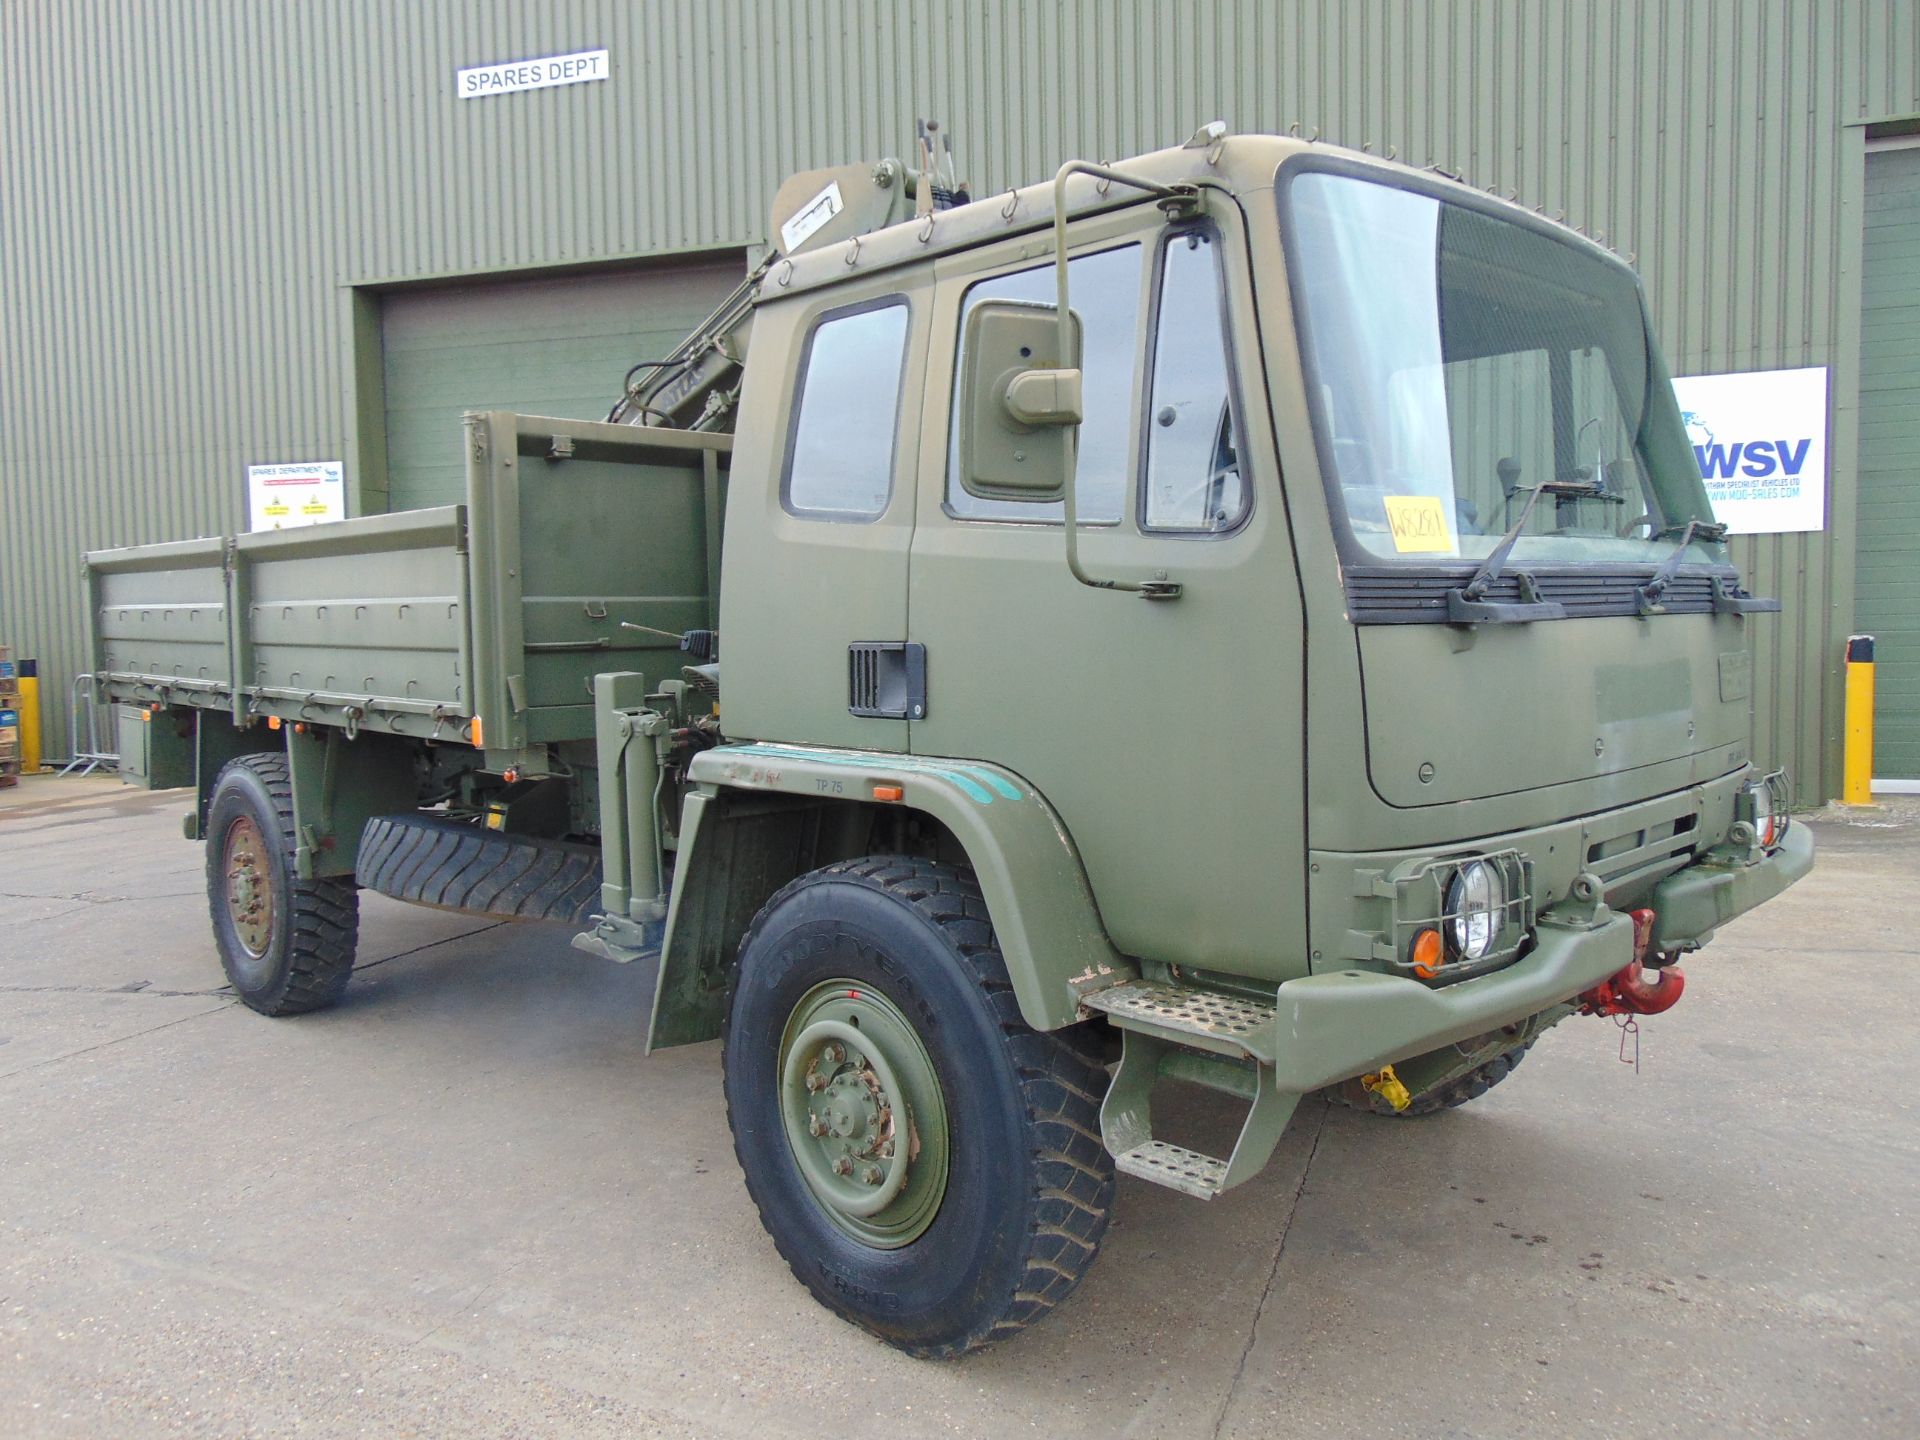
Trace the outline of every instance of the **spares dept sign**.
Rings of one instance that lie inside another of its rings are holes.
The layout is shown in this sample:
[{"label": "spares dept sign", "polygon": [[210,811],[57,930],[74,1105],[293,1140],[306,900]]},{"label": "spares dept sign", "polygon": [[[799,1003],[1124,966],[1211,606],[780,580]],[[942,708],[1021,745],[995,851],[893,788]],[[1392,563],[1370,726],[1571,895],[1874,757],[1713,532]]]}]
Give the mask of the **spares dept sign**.
[{"label": "spares dept sign", "polygon": [[456,95],[462,99],[473,99],[519,91],[605,80],[609,75],[608,50],[598,49],[589,51],[469,67],[456,71]]},{"label": "spares dept sign", "polygon": [[1673,383],[1683,421],[1717,520],[1737,534],[1815,531],[1824,529],[1827,476],[1828,370],[1823,367],[1677,378]]}]

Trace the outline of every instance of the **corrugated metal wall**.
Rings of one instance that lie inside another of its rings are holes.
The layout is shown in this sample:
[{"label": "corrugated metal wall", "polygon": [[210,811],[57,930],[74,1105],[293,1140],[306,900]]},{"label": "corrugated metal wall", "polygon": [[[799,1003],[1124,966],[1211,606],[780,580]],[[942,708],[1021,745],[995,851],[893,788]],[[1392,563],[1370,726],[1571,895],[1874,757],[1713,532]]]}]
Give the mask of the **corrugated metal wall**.
[{"label": "corrugated metal wall", "polygon": [[[1761,631],[1757,752],[1793,765],[1806,795],[1837,783],[1837,647],[1850,613],[1862,120],[1920,112],[1920,9],[1907,0],[1441,1],[958,0],[732,3],[728,0],[425,0],[319,5],[281,0],[200,0],[192,6],[14,0],[0,9],[8,73],[0,104],[0,631],[43,658],[54,696],[83,656],[76,556],[84,548],[214,531],[237,523],[245,462],[357,455],[352,285],[760,242],[771,191],[790,170],[902,150],[916,111],[947,120],[977,191],[1042,177],[1070,154],[1117,157],[1180,139],[1215,115],[1244,130],[1302,125],[1327,139],[1429,160],[1568,216],[1637,255],[1677,372],[1834,365],[1836,494],[1826,535],[1740,541],[1737,554],[1760,589],[1788,599],[1788,618]],[[610,81],[478,101],[453,98],[457,66],[603,46],[612,51]]]}]

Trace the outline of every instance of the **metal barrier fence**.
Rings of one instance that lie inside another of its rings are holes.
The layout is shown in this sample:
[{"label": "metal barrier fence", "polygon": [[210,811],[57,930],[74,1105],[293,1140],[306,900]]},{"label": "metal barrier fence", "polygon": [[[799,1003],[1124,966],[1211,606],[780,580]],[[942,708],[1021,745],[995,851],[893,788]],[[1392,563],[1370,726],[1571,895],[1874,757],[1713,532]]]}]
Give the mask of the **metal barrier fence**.
[{"label": "metal barrier fence", "polygon": [[60,772],[63,776],[73,774],[85,775],[102,768],[117,768],[119,760],[117,751],[103,749],[101,745],[102,710],[108,712],[107,723],[111,723],[110,707],[99,701],[92,673],[82,672],[74,677],[69,720],[69,760]]}]

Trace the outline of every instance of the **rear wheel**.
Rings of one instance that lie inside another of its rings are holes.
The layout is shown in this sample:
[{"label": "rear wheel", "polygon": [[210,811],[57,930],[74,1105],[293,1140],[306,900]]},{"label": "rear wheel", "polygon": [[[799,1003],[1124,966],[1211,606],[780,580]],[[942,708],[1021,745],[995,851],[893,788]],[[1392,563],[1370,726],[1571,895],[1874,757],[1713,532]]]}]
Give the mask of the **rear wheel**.
[{"label": "rear wheel", "polygon": [[1097,1129],[1106,1074],[1077,1046],[1024,1025],[972,872],[909,857],[876,857],[827,867],[791,883],[764,906],[741,946],[722,1063],[736,1152],[763,1223],[792,1270],[824,1305],[912,1354],[949,1357],[1002,1338],[1046,1314],[1070,1293],[1093,1260],[1107,1223],[1114,1174]]},{"label": "rear wheel", "polygon": [[263,1014],[279,1016],[310,1012],[336,1002],[350,978],[357,938],[357,893],[350,879],[301,880],[297,877],[291,788],[285,755],[258,753],[236,758],[222,770],[209,802],[206,832],[207,885],[213,931],[227,978],[244,1003]]}]

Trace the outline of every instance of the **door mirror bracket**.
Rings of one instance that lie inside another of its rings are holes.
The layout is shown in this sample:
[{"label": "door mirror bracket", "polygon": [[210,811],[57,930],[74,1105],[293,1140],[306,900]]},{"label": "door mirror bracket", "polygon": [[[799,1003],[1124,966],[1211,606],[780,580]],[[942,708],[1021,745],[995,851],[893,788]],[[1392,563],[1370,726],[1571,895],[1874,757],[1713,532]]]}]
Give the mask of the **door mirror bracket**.
[{"label": "door mirror bracket", "polygon": [[[1112,167],[1074,159],[1060,167],[1053,182],[1053,219],[1056,277],[1056,316],[1060,337],[1060,353],[1067,355],[1070,337],[1077,338],[1069,305],[1069,264],[1067,250],[1067,181],[1075,174],[1088,174],[1111,185],[1116,183],[1154,195],[1170,222],[1190,218],[1202,209],[1201,189],[1194,185],[1168,185],[1138,177]],[[1152,600],[1177,599],[1183,591],[1179,582],[1161,578],[1144,581],[1129,581],[1092,576],[1079,560],[1074,476],[1077,451],[1077,431],[1064,429],[1067,479],[1062,491],[1066,558],[1069,571],[1078,582],[1092,588],[1131,592]]]}]

